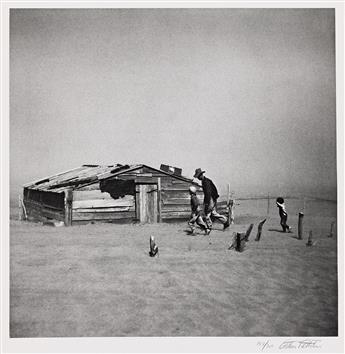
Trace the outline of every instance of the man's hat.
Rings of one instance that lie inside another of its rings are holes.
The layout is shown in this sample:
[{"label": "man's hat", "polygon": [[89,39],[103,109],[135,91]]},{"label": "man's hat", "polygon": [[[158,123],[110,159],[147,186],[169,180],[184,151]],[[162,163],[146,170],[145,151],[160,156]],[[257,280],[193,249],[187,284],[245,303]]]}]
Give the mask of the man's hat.
[{"label": "man's hat", "polygon": [[206,172],[204,171],[200,168],[199,168],[195,170],[194,178],[197,178],[202,174]]}]

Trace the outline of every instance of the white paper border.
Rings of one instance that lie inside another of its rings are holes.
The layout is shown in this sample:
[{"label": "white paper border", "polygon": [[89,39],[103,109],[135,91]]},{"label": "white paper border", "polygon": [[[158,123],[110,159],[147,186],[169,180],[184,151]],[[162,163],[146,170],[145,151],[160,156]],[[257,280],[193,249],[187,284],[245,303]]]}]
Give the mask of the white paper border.
[{"label": "white paper border", "polygon": [[[70,353],[74,352],[91,353],[122,353],[135,352],[150,353],[163,352],[224,353],[228,352],[245,353],[259,352],[276,353],[310,353],[340,353],[344,352],[344,246],[344,97],[344,1],[245,1],[241,2],[223,1],[118,1],[102,1],[98,2],[90,1],[23,1],[19,2],[11,1],[2,1],[1,6],[1,21],[2,25],[1,40],[1,151],[1,263],[1,311],[2,315],[1,332],[1,345],[3,353]],[[9,12],[10,8],[335,8],[336,14],[336,41],[337,145],[338,216],[338,322],[338,337],[182,337],[168,337],[80,338],[9,338]],[[319,349],[297,350],[279,350],[280,345],[286,340],[299,341],[304,339],[310,339],[320,340],[322,344]],[[267,342],[274,346],[261,352],[258,343]]]}]

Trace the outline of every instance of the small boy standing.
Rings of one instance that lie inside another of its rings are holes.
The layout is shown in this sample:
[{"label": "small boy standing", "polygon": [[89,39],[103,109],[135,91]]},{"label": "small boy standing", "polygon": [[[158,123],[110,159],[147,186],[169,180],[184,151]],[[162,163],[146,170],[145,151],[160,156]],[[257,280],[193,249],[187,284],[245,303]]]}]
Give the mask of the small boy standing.
[{"label": "small boy standing", "polygon": [[285,207],[284,200],[282,197],[278,197],[276,200],[277,207],[279,208],[279,214],[281,219],[280,223],[284,232],[289,231],[287,232],[292,232],[291,228],[287,225],[287,221],[288,215]]},{"label": "small boy standing", "polygon": [[195,224],[196,224],[203,230],[204,230],[206,235],[209,235],[211,231],[203,220],[202,216],[201,215],[201,211],[200,202],[196,194],[197,190],[194,186],[190,186],[192,187],[189,187],[190,200],[192,213],[191,214],[191,218],[188,223],[188,224],[191,228],[191,233],[194,234],[195,230]]}]

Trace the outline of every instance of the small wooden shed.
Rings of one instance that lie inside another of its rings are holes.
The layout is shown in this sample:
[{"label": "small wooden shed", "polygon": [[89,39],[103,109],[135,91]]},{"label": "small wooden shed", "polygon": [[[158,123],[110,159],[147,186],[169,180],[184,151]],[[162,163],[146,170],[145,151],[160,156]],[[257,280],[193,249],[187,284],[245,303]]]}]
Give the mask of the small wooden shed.
[{"label": "small wooden shed", "polygon": [[153,168],[143,164],[133,165],[126,165],[119,164],[110,166],[84,165],[78,168],[30,183],[24,186],[23,204],[29,220],[40,221],[55,220],[64,222],[66,226],[100,222],[116,222],[120,223],[129,222],[153,223],[179,219],[187,219],[191,214],[189,193],[188,189],[192,185],[197,187],[199,199],[203,201],[203,195],[201,187],[191,179],[181,175],[181,170],[164,165],[159,169]]}]

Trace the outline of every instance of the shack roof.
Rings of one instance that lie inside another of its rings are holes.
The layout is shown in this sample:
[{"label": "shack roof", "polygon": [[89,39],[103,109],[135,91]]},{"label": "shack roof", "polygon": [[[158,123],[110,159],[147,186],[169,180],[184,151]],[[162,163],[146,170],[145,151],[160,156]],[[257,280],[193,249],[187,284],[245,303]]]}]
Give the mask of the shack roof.
[{"label": "shack roof", "polygon": [[116,164],[114,165],[83,165],[80,167],[67,171],[56,174],[52,176],[43,178],[24,185],[23,187],[26,188],[43,191],[48,191],[60,193],[69,188],[77,188],[103,180],[118,176],[122,174],[146,167],[162,174],[168,175],[180,180],[195,184],[192,179],[182,176],[178,176],[171,173],[142,164],[128,165]]}]

